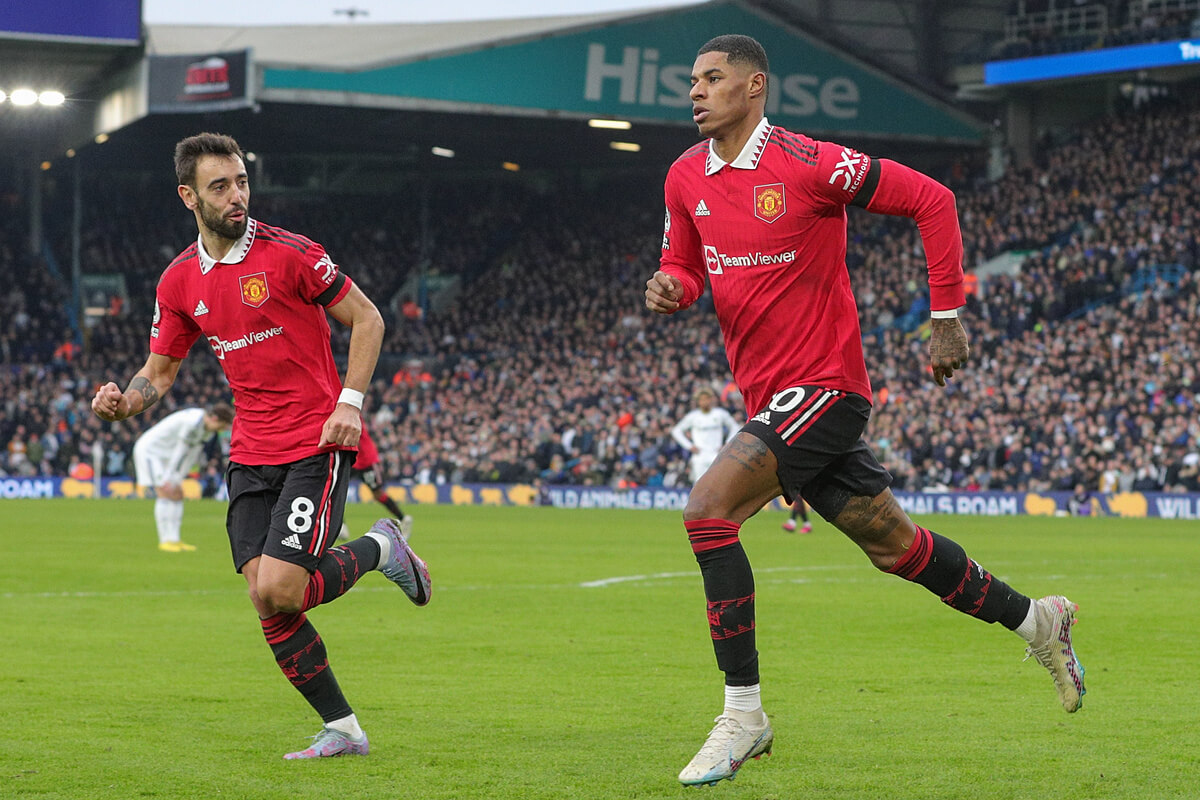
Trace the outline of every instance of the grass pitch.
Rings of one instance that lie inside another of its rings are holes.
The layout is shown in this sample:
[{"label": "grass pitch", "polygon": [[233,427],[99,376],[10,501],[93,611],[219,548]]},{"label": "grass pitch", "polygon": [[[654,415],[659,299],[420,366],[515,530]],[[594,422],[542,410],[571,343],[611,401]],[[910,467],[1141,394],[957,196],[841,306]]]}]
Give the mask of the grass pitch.
[{"label": "grass pitch", "polygon": [[[781,512],[762,513],[743,527],[743,539],[757,572],[759,638],[766,707],[776,730],[775,753],[713,789],[684,789],[674,778],[706,736],[723,698],[708,636],[701,582],[677,513],[415,506],[414,546],[430,564],[435,586],[432,605],[418,610],[379,575],[369,575],[346,597],[308,613],[328,645],[334,670],[372,741],[370,757],[286,763],[281,754],[301,747],[321,722],[279,673],[227,552],[223,503],[189,502],[183,536],[200,547],[194,554],[158,553],[149,501],[0,501],[6,535],[0,541],[0,613],[6,646],[0,664],[0,712],[7,728],[0,754],[0,798],[389,798],[682,798],[697,792],[731,798],[1155,799],[1200,797],[1197,601],[1200,531],[1195,523],[1151,520],[929,517],[923,522],[961,542],[975,559],[1028,594],[1065,593],[1082,606],[1075,642],[1087,670],[1088,693],[1081,713],[1062,713],[1047,673],[1022,657],[1023,645],[1013,634],[952,612],[921,588],[876,572],[849,542],[821,521],[810,537],[783,533]],[[382,509],[352,504],[347,521],[361,533]]]}]

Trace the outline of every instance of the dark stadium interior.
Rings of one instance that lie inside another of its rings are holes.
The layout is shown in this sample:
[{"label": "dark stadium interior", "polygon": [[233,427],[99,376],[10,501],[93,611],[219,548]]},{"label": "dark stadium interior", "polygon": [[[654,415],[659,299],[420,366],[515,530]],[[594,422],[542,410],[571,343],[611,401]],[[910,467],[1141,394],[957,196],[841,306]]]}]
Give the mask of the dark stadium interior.
[{"label": "dark stadium interior", "polygon": [[[3,406],[0,410],[0,475],[67,474],[102,442],[107,476],[130,474],[129,449],[138,433],[170,410],[224,395],[215,361],[198,347],[168,400],[143,418],[109,426],[92,417],[86,406],[101,375],[132,374],[143,356],[154,283],[165,264],[196,235],[175,194],[169,154],[176,139],[201,129],[222,129],[255,153],[253,215],[310,234],[377,300],[390,324],[384,354],[366,407],[389,474],[399,481],[531,481],[619,486],[679,484],[686,457],[667,435],[701,381],[724,390],[730,380],[715,322],[704,303],[677,319],[651,321],[640,300],[644,281],[655,269],[661,231],[662,177],[673,158],[696,139],[690,125],[640,125],[641,153],[618,153],[579,119],[262,103],[259,108],[216,115],[154,115],[114,132],[106,143],[80,145],[75,160],[42,152],[78,134],[65,122],[25,122],[0,109],[6,169],[0,175],[0,262],[11,281],[0,297]],[[1200,308],[1195,271],[1200,252],[1200,122],[1195,83],[1158,84],[1144,96],[1119,93],[1108,83],[1109,102],[1087,120],[1038,129],[1030,159],[1009,153],[1002,175],[988,169],[995,153],[926,143],[849,142],[871,153],[909,160],[956,191],[969,271],[1009,252],[1028,253],[1020,272],[982,277],[964,315],[974,348],[972,364],[944,392],[930,393],[923,349],[927,303],[924,262],[914,226],[852,212],[848,258],[877,397],[868,439],[903,488],[1056,489],[1089,488],[1198,491]],[[123,275],[125,290],[80,298],[116,312],[92,317],[79,334],[72,330],[70,277],[76,169],[81,203],[80,258],[85,274]],[[63,66],[89,89],[130,55],[62,54]],[[419,277],[462,281],[453,301],[414,288]],[[46,248],[30,253],[31,197],[36,181]],[[30,60],[32,51],[4,44],[0,65]],[[942,48],[946,65],[983,40],[963,34],[960,49]],[[803,18],[824,4],[796,3],[781,11]],[[416,290],[422,317],[406,317],[402,304]],[[745,415],[735,391],[722,398],[734,414]],[[951,4],[905,3],[923,14]],[[454,160],[431,155],[434,145],[455,150]],[[829,42],[849,34],[830,23]]]}]

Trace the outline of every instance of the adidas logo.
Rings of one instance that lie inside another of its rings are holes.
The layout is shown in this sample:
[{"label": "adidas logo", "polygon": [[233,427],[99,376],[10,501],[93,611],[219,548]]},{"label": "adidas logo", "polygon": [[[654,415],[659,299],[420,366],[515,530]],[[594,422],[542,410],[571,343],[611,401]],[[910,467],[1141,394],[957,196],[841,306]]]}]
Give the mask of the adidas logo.
[{"label": "adidas logo", "polygon": [[198,301],[198,302],[194,311],[194,316],[197,317],[208,313],[209,310],[202,300]]},{"label": "adidas logo", "polygon": [[298,536],[294,533],[282,540],[282,545],[298,550],[302,549]]},{"label": "adidas logo", "polygon": [[711,212],[702,198],[698,203],[694,211],[694,216],[698,217],[705,216],[710,216]]}]

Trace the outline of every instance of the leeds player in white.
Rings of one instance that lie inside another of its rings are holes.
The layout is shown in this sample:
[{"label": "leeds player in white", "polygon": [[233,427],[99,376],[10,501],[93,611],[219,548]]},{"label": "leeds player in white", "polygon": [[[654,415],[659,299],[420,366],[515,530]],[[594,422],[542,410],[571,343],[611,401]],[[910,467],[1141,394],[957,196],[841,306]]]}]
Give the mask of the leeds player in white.
[{"label": "leeds player in white", "polygon": [[702,387],[695,394],[695,401],[699,407],[688,412],[671,430],[672,438],[692,454],[689,463],[690,482],[694,485],[713,462],[721,448],[738,433],[739,427],[728,411],[716,405],[716,392],[710,388]]},{"label": "leeds player in white", "polygon": [[183,513],[182,480],[199,459],[204,443],[215,433],[230,429],[234,416],[233,408],[227,403],[217,403],[208,408],[187,408],[170,414],[142,434],[134,445],[133,454],[138,486],[155,489],[155,516],[160,550],[171,552],[192,551],[195,547],[180,540],[180,531]]}]

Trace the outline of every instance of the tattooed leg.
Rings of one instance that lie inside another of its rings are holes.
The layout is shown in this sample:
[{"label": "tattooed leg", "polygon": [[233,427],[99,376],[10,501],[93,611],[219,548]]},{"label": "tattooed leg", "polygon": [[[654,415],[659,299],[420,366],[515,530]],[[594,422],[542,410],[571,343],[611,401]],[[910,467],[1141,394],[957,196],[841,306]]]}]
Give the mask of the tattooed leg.
[{"label": "tattooed leg", "polygon": [[833,524],[859,546],[878,569],[886,571],[892,567],[912,544],[916,532],[916,528],[888,488],[874,497],[852,496],[839,514],[832,520]]},{"label": "tattooed leg", "polygon": [[714,462],[692,489],[684,515],[684,525],[703,579],[708,620],[718,667],[724,673],[726,686],[747,687],[756,695],[759,677],[754,600],[754,578],[750,562],[739,539],[740,525],[781,492],[776,472],[776,457],[763,442],[751,434],[740,432],[720,453]]},{"label": "tattooed leg", "polygon": [[777,459],[765,443],[749,433],[740,432],[721,451],[714,462],[692,489],[684,515],[684,520],[717,518],[727,520],[739,525],[762,508],[770,500],[782,493],[776,473]]}]

